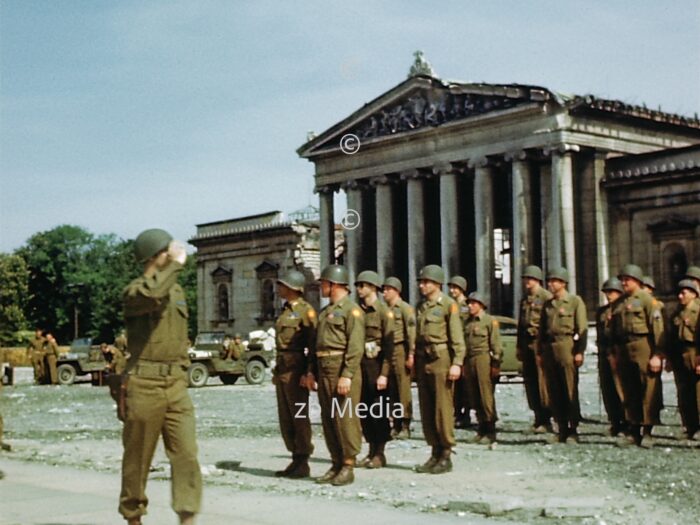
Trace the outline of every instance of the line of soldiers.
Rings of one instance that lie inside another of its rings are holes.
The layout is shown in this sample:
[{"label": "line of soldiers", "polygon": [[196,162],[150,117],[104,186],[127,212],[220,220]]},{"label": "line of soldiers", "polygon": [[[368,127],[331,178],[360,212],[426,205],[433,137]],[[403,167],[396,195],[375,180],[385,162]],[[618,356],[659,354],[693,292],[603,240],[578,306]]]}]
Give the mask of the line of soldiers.
[{"label": "line of soldiers", "polygon": [[[308,460],[313,451],[308,410],[309,391],[318,390],[324,436],[333,464],[316,482],[342,486],[354,482],[354,467],[381,468],[386,465],[385,446],[391,438],[409,438],[412,409],[410,385],[413,374],[417,382],[424,437],[432,449],[430,458],[415,471],[436,474],[450,471],[456,417],[475,409],[478,423],[473,442],[495,447],[497,414],[494,394],[502,357],[498,321],[487,313],[488,303],[480,292],[467,293],[467,279],[454,275],[448,282],[450,294],[443,294],[444,272],[438,265],[426,265],[418,275],[421,300],[415,310],[401,299],[401,281],[393,276],[382,282],[375,271],[362,271],[354,282],[359,304],[351,300],[348,270],[336,264],[323,269],[320,279],[322,296],[331,302],[318,314],[303,297],[305,278],[294,270],[277,281],[280,296],[286,301],[276,324],[278,358],[272,381],[276,384],[280,429],[293,461],[276,476],[302,479],[310,474]],[[659,374],[665,357],[675,374],[683,423],[687,437],[699,438],[700,362],[698,355],[700,269],[689,267],[687,278],[679,283],[679,308],[670,319],[671,330],[664,330],[663,305],[653,297],[653,284],[636,265],[626,265],[617,279],[607,280],[602,289],[609,302],[597,311],[600,383],[613,434],[621,445],[653,446],[651,432],[662,405]],[[580,412],[578,377],[587,344],[587,313],[582,298],[568,291],[569,274],[565,268],[550,269],[545,279],[539,267],[527,266],[522,274],[524,291],[518,323],[517,358],[522,361],[526,396],[534,416],[533,433],[551,433],[550,442],[577,443]],[[387,407],[393,403],[398,410],[376,410],[357,414],[364,406]],[[368,454],[358,461],[363,436],[369,446]]]},{"label": "line of soldiers", "polygon": [[27,347],[27,356],[32,365],[34,373],[34,380],[36,384],[50,384],[54,385],[58,384],[57,363],[60,353],[56,340],[51,332],[37,328],[35,332],[35,336],[30,342]]}]

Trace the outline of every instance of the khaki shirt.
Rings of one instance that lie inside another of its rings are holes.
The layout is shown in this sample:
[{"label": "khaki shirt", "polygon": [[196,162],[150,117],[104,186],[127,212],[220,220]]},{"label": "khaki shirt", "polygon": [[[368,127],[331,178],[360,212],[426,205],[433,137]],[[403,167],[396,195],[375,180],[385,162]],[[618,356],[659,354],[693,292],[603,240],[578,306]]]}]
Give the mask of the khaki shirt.
[{"label": "khaki shirt", "polygon": [[523,351],[532,347],[533,343],[537,342],[539,338],[540,327],[542,311],[545,303],[552,298],[552,294],[541,286],[532,294],[528,294],[520,301],[520,312],[518,322],[517,343],[517,348]]},{"label": "khaki shirt", "polygon": [[[336,303],[330,303],[320,311],[318,322],[316,344],[315,351],[342,351],[344,355],[343,359],[344,363],[341,372],[341,377],[352,378],[358,370],[364,350],[365,332],[364,315],[360,307],[353,302],[347,295]],[[313,350],[310,355],[312,362],[317,358]],[[315,364],[311,368],[316,369]]]},{"label": "khaki shirt", "polygon": [[125,353],[127,348],[127,338],[122,334],[120,334],[115,340],[113,346],[119,350],[123,353]]},{"label": "khaki shirt", "polygon": [[43,352],[43,349],[47,341],[43,336],[39,337],[36,337],[31,340],[27,347],[27,351],[31,353],[32,352]]},{"label": "khaki shirt", "polygon": [[463,295],[455,302],[457,302],[459,309],[460,318],[463,324],[465,323],[470,316],[467,298]]},{"label": "khaki shirt", "polygon": [[596,312],[596,344],[599,350],[599,356],[610,353],[612,344],[612,324],[613,308],[615,304],[622,301],[618,297],[618,300],[612,303],[609,303],[598,308]]},{"label": "khaki shirt", "polygon": [[470,315],[467,319],[464,325],[464,335],[466,346],[467,357],[488,353],[491,359],[493,366],[499,367],[502,360],[503,353],[500,340],[499,325],[497,320],[482,310],[475,316]]},{"label": "khaki shirt", "polygon": [[416,319],[415,310],[409,304],[400,299],[392,308],[394,316],[394,344],[407,343],[409,355],[415,353],[416,333]]},{"label": "khaki shirt", "polygon": [[395,319],[392,309],[378,298],[372,305],[367,306],[363,304],[360,305],[365,315],[365,356],[369,350],[368,345],[377,345],[380,350],[376,357],[381,360],[381,375],[388,376],[391,366],[391,362],[394,349],[394,329]]},{"label": "khaki shirt", "polygon": [[624,296],[618,308],[614,308],[612,323],[613,328],[612,332],[613,342],[617,344],[624,344],[634,337],[648,337],[652,352],[655,356],[659,351],[656,347],[657,342],[663,337],[663,321],[660,311],[652,298],[646,291],[639,289],[632,294]]},{"label": "khaki shirt", "polygon": [[[307,348],[310,354],[313,347],[316,343],[316,331],[318,323],[318,318],[315,309],[306,301],[300,297],[292,302],[286,302],[275,324],[276,336],[276,345],[277,351],[291,351],[303,354]],[[306,370],[307,366],[305,362],[300,365]]]},{"label": "khaki shirt", "polygon": [[124,314],[130,352],[130,360],[141,360],[188,364],[189,360],[187,354],[188,341],[187,334],[187,324],[188,312],[184,292],[177,282],[177,277],[184,267],[173,260],[165,269],[157,271],[152,277],[141,276],[133,280],[125,289],[123,295]]},{"label": "khaki shirt", "polygon": [[452,358],[452,364],[462,366],[466,352],[462,322],[459,313],[459,307],[455,301],[441,292],[435,301],[430,301],[424,298],[419,304],[417,310],[417,347],[439,344],[447,344]]},{"label": "khaki shirt", "polygon": [[47,340],[46,343],[44,350],[47,355],[54,355],[57,359],[60,355],[60,353],[59,348],[56,342],[52,340],[52,342]]},{"label": "khaki shirt", "polygon": [[669,337],[672,346],[674,350],[682,352],[685,347],[690,346],[697,343],[700,336],[698,330],[700,327],[700,303],[697,301],[692,301],[684,307],[680,305],[672,319]]},{"label": "khaki shirt", "polygon": [[[586,347],[587,333],[587,317],[585,304],[581,298],[566,291],[561,300],[553,297],[546,301],[542,311],[540,330],[540,343],[552,342],[557,339],[571,337],[574,341],[573,351],[574,355],[584,353]],[[542,349],[540,344],[540,353]]]}]

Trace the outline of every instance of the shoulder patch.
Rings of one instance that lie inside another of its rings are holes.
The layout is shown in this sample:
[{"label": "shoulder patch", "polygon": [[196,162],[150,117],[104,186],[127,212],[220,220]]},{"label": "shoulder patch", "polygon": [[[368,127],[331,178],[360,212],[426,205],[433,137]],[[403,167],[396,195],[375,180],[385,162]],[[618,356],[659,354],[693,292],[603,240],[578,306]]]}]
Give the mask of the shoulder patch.
[{"label": "shoulder patch", "polygon": [[354,308],[352,311],[352,315],[355,317],[360,317],[362,314],[361,310],[357,308]]},{"label": "shoulder patch", "polygon": [[493,327],[497,328],[499,325],[498,321],[495,319],[493,319],[492,322]]},{"label": "shoulder patch", "polygon": [[454,314],[457,313],[458,313],[459,309],[457,304],[456,303],[452,303],[450,306],[450,313]]},{"label": "shoulder patch", "polygon": [[393,319],[395,317],[393,312],[390,310],[388,310],[387,313],[387,317]]},{"label": "shoulder patch", "polygon": [[315,318],[316,317],[316,313],[314,309],[313,308],[309,308],[307,312],[307,316],[311,319]]}]

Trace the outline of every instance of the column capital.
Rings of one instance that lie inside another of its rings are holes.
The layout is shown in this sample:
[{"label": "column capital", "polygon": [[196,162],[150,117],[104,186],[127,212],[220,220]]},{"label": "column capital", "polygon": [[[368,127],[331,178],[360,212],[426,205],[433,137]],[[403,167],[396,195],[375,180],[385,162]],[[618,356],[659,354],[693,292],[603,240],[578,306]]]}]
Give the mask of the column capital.
[{"label": "column capital", "polygon": [[438,176],[454,174],[458,174],[460,171],[460,166],[456,163],[446,162],[437,164],[432,167],[432,174]]},{"label": "column capital", "polygon": [[350,180],[344,182],[340,185],[341,189],[347,192],[349,190],[357,190],[361,189],[362,185],[360,181],[356,180]]},{"label": "column capital", "polygon": [[381,185],[390,185],[396,183],[395,178],[390,177],[386,175],[382,175],[375,177],[371,178],[369,181],[370,186],[375,187]]},{"label": "column capital", "polygon": [[520,149],[522,150],[515,150],[508,152],[504,153],[504,158],[507,162],[511,162],[524,161],[528,159],[528,151]]},{"label": "column capital", "polygon": [[468,160],[468,168],[484,168],[488,166],[490,162],[489,158],[485,156],[475,157]]},{"label": "column capital", "polygon": [[332,194],[338,191],[338,187],[334,185],[316,185],[313,190],[314,195],[315,194]]},{"label": "column capital", "polygon": [[412,169],[405,170],[400,173],[400,179],[403,180],[413,180],[417,179],[422,178],[423,174],[417,169],[414,168]]},{"label": "column capital", "polygon": [[580,147],[575,144],[561,143],[544,147],[542,151],[545,156],[554,155],[563,155],[572,153],[580,151]]}]

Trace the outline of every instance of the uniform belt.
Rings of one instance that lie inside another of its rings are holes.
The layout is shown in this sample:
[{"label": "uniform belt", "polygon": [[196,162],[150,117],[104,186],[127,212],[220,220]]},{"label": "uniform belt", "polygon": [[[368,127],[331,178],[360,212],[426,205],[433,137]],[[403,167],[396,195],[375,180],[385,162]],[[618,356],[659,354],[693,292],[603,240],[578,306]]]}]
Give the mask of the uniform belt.
[{"label": "uniform belt", "polygon": [[624,342],[629,343],[627,342],[632,342],[640,340],[645,339],[647,338],[649,334],[626,334],[623,338]]},{"label": "uniform belt", "polygon": [[345,354],[345,352],[341,350],[322,350],[316,352],[316,356],[319,357],[327,357],[340,356]]},{"label": "uniform belt", "polygon": [[173,372],[182,369],[182,365],[179,363],[137,363],[131,372],[133,375],[142,376],[164,376],[162,377],[173,375]]},{"label": "uniform belt", "polygon": [[572,334],[568,334],[564,335],[560,334],[561,335],[550,335],[547,340],[553,341],[557,341],[569,339],[573,338],[573,332]]}]

